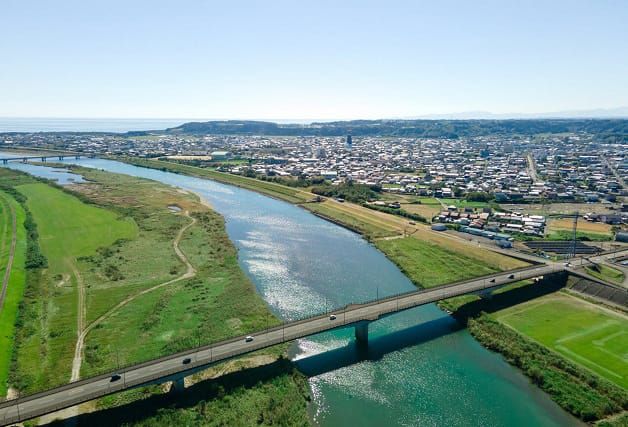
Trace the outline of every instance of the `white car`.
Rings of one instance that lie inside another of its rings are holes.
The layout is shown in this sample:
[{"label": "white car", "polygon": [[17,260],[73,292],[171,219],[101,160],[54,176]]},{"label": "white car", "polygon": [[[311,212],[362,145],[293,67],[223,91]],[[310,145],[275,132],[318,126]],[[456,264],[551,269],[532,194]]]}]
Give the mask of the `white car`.
[{"label": "white car", "polygon": [[252,342],[254,340],[253,336],[246,336],[245,341],[246,342]]},{"label": "white car", "polygon": [[332,314],[329,316],[329,320],[334,321],[332,320],[336,320],[336,315]]}]

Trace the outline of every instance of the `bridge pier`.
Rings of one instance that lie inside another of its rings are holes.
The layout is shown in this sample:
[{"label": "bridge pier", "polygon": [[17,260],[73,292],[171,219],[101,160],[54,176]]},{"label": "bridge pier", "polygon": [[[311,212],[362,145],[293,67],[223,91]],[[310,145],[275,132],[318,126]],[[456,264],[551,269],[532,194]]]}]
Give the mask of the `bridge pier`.
[{"label": "bridge pier", "polygon": [[185,377],[181,376],[175,380],[173,380],[171,385],[170,392],[173,393],[180,393],[184,391],[185,389]]},{"label": "bridge pier", "polygon": [[7,164],[8,162],[8,160],[7,159],[3,159],[3,164]]},{"label": "bridge pier", "polygon": [[363,347],[368,347],[368,331],[369,321],[361,321],[355,325],[355,336],[357,345]]},{"label": "bridge pier", "polygon": [[46,162],[47,158],[46,157],[42,157],[41,160],[42,162]]},{"label": "bridge pier", "polygon": [[477,293],[480,298],[484,300],[491,300],[493,296],[492,289],[486,289],[482,290]]},{"label": "bridge pier", "polygon": [[64,160],[64,156],[59,156],[58,159],[59,160],[61,161]]}]

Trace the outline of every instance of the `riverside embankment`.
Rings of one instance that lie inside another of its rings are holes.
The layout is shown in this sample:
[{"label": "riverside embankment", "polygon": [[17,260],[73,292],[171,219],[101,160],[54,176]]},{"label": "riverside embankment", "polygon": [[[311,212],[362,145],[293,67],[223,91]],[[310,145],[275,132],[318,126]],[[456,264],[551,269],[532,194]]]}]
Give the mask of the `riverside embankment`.
[{"label": "riverside embankment", "polygon": [[[309,376],[314,399],[311,416],[319,425],[340,425],[349,421],[362,425],[468,425],[470,419],[478,425],[513,426],[522,425],[572,425],[578,423],[499,356],[484,349],[452,319],[434,306],[430,305],[386,318],[372,324],[369,350],[364,352],[353,346],[352,331],[334,331],[301,341],[294,347],[294,357],[300,369]],[[239,263],[273,311],[283,319],[292,319],[332,307],[414,289],[414,285],[380,252],[358,235],[321,219],[295,206],[242,189],[206,180],[104,160],[86,159],[75,162],[81,165],[152,179],[198,193],[225,217],[228,234],[239,250]],[[38,166],[28,166],[29,172],[36,174]]]}]

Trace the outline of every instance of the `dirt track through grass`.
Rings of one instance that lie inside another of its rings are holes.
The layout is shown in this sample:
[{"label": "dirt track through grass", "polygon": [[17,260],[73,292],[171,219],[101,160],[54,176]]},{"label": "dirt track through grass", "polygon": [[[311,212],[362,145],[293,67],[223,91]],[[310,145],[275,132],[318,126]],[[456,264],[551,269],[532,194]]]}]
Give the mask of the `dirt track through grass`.
[{"label": "dirt track through grass", "polygon": [[123,307],[139,297],[168,285],[193,277],[197,274],[195,269],[181,249],[180,250],[179,244],[186,230],[196,224],[196,219],[190,216],[188,210],[182,214],[192,220],[180,229],[176,237],[173,242],[173,248],[179,258],[186,266],[186,272],[175,278],[146,289],[128,297],[119,303],[114,307],[99,317],[86,327],[79,329],[81,331],[76,344],[73,364],[71,381],[77,381],[80,377],[80,373],[85,339],[91,330],[110,317]]}]

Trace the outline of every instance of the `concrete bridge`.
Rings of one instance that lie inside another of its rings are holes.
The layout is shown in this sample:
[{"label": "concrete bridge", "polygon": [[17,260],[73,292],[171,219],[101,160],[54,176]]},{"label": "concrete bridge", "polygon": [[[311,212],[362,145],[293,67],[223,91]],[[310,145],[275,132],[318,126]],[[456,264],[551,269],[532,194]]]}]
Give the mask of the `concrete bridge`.
[{"label": "concrete bridge", "polygon": [[62,161],[66,158],[72,158],[77,160],[83,157],[88,157],[92,158],[94,155],[89,155],[73,153],[71,154],[50,154],[46,155],[26,156],[22,155],[22,156],[9,157],[1,158],[2,164],[6,164],[9,162],[18,162],[27,163],[29,160],[45,162],[50,159]]},{"label": "concrete bridge", "polygon": [[337,328],[353,327],[358,345],[368,346],[368,329],[370,323],[386,316],[405,310],[457,296],[473,293],[487,294],[493,289],[517,281],[566,272],[569,267],[564,264],[552,263],[524,268],[432,288],[413,291],[360,304],[354,304],[307,319],[285,323],[276,327],[249,334],[254,339],[250,340],[243,336],[200,347],[131,366],[98,376],[81,380],[39,393],[0,403],[0,425],[19,422],[50,413],[107,395],[141,386],[173,381],[174,389],[183,389],[183,379],[214,364],[261,349]]}]

